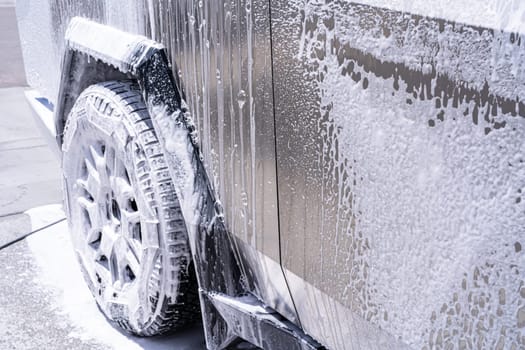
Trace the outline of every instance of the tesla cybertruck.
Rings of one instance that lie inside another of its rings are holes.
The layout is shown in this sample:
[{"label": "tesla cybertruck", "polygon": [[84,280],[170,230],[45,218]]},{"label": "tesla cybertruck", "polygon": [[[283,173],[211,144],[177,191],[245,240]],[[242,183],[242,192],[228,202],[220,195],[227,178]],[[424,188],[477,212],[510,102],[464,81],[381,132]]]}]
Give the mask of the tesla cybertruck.
[{"label": "tesla cybertruck", "polygon": [[208,349],[223,349],[245,343],[266,349],[525,349],[525,65],[525,4],[521,1],[471,0],[448,1],[430,0],[271,0],[267,1],[115,0],[17,0],[17,14],[28,82],[27,98],[62,162],[65,206],[72,238],[84,278],[107,319],[135,335],[149,336],[177,329],[202,318]]}]

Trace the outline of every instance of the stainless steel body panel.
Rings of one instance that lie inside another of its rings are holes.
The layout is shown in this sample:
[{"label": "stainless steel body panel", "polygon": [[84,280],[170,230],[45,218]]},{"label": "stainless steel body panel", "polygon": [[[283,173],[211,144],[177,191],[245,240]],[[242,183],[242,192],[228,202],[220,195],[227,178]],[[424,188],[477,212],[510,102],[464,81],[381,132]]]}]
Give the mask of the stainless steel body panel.
[{"label": "stainless steel body panel", "polygon": [[169,45],[175,62],[179,65],[177,74],[181,80],[190,110],[195,120],[200,137],[206,165],[223,206],[228,226],[236,236],[275,260],[279,262],[279,243],[278,239],[274,133],[269,21],[269,4],[246,2],[200,3],[192,0],[163,4],[174,16],[172,21],[161,21],[153,37]]},{"label": "stainless steel body panel", "polygon": [[372,349],[377,350],[384,349],[407,350],[412,348],[385,331],[379,331],[375,325],[350,310],[333,296],[332,291],[324,291],[286,269],[286,277],[292,291],[298,314],[302,316],[303,326],[317,339],[321,339],[324,345],[331,349]]},{"label": "stainless steel body panel", "polygon": [[[280,220],[283,265],[304,330],[333,349],[401,348],[394,338],[411,348],[458,347],[519,348],[525,345],[525,258],[522,248],[525,220],[522,192],[525,185],[525,160],[524,58],[523,35],[501,28],[519,22],[525,8],[493,7],[495,20],[476,23],[478,8],[491,8],[490,1],[480,1],[475,8],[462,1],[460,16],[479,27],[397,11],[396,7],[419,9],[425,13],[452,14],[441,2],[368,1],[394,10],[343,1],[272,1],[272,24]],[[496,28],[483,28],[484,22],[500,25]]]},{"label": "stainless steel body panel", "polygon": [[[180,78],[190,111],[193,115],[200,137],[205,164],[223,208],[227,227],[241,242],[240,250],[253,292],[267,303],[293,321],[298,321],[281,271],[271,268],[276,274],[274,278],[268,278],[265,267],[279,265],[279,238],[277,214],[277,192],[270,41],[269,4],[265,2],[240,1],[214,2],[178,1],[148,2],[148,23],[151,37],[167,45],[176,64],[176,75]],[[172,15],[168,19],[162,15],[163,10]]]}]

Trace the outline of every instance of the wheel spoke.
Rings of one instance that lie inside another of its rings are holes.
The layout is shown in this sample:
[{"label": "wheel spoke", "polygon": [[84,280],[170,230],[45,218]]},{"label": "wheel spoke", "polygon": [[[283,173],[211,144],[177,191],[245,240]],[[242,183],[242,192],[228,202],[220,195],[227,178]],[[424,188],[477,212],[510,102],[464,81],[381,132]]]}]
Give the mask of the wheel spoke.
[{"label": "wheel spoke", "polygon": [[123,235],[128,237],[133,239],[132,235],[131,228],[135,225],[140,223],[140,216],[139,212],[135,211],[122,210],[121,213],[121,222],[123,233]]},{"label": "wheel spoke", "polygon": [[134,198],[134,192],[132,187],[126,180],[121,177],[112,177],[111,182],[115,197],[121,208],[127,208],[129,203],[130,199]]},{"label": "wheel spoke", "polygon": [[101,257],[100,255],[96,257],[96,262],[97,262],[94,266],[95,271],[99,277],[105,281],[109,281],[111,277],[110,275],[110,271],[108,267],[108,262],[106,257],[104,255],[104,259],[102,262]]},{"label": "wheel spoke", "polygon": [[87,192],[88,194],[92,196],[92,194],[89,189],[87,181],[82,179],[77,179],[76,181],[76,185]]},{"label": "wheel spoke", "polygon": [[112,173],[115,177],[126,178],[127,180],[126,170],[125,166],[122,160],[118,158],[115,155],[114,168],[114,172]]},{"label": "wheel spoke", "polygon": [[90,229],[96,229],[100,230],[102,228],[103,224],[100,214],[99,208],[96,203],[93,202],[83,197],[78,197],[77,200],[79,204],[82,208],[86,210],[87,214],[88,214],[91,225]]},{"label": "wheel spoke", "polygon": [[121,280],[121,275],[119,267],[118,255],[117,253],[113,253],[110,257],[109,264],[109,268],[112,280],[112,283],[114,283]]},{"label": "wheel spoke", "polygon": [[139,260],[132,248],[130,246],[126,255],[127,265],[130,269],[134,276],[138,276],[140,273],[140,267]]},{"label": "wheel spoke", "polygon": [[113,253],[116,239],[115,234],[112,228],[108,226],[105,226],[102,231],[100,248],[99,248],[102,255],[104,255],[109,258],[112,254]]},{"label": "wheel spoke", "polygon": [[[77,179],[76,184],[86,191],[90,195],[97,201],[102,197],[100,197],[102,193],[100,179],[94,168],[87,167],[88,171],[87,178],[85,179]],[[88,164],[87,160],[85,164]]]},{"label": "wheel spoke", "polygon": [[90,173],[93,176],[98,178],[99,176],[98,172],[94,164],[90,159],[86,158],[85,158],[84,162],[89,176]]},{"label": "wheel spoke", "polygon": [[87,249],[96,266],[96,273],[117,290],[134,281],[141,271],[141,260],[143,251],[141,226],[141,220],[136,201],[136,195],[124,162],[119,156],[120,154],[112,147],[105,146],[103,142],[95,142],[84,149],[84,155],[85,171],[77,181],[77,186],[84,190],[77,198],[77,202],[86,212],[91,225],[84,229]]},{"label": "wheel spoke", "polygon": [[102,150],[98,150],[93,147],[95,146],[90,146],[90,152],[92,157],[95,164],[95,167],[99,177],[101,185],[105,187],[110,185],[109,181],[109,177],[107,165],[105,156],[102,154]]},{"label": "wheel spoke", "polygon": [[90,244],[95,242],[101,239],[101,234],[100,229],[96,228],[91,228],[93,229],[88,230],[88,235],[87,233],[86,240],[89,245]]},{"label": "wheel spoke", "polygon": [[127,240],[121,238],[115,243],[113,252],[112,257],[112,274],[115,279],[120,281],[121,284],[130,283],[140,271],[140,266],[137,258],[131,248],[126,241]]},{"label": "wheel spoke", "polygon": [[115,175],[117,171],[117,164],[116,164],[118,161],[115,155],[115,150],[112,148],[106,148],[105,152],[104,153],[104,161],[107,167],[109,176]]}]

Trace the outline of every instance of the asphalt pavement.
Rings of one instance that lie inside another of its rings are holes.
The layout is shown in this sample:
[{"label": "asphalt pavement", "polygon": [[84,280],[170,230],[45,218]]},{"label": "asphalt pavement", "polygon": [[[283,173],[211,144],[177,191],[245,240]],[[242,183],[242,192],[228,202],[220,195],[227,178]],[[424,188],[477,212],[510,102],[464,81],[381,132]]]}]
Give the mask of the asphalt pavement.
[{"label": "asphalt pavement", "polygon": [[[198,326],[177,335],[147,339],[138,338],[123,334],[112,327],[100,314],[81,278],[70,244],[66,223],[62,222],[0,250],[0,349],[91,349],[95,350],[108,349],[200,349],[204,347],[202,331]],[[61,206],[62,200],[60,162],[49,148],[34,122],[31,110],[25,99],[26,82],[18,34],[13,0],[0,0],[0,119],[1,123],[0,130],[0,246],[64,216]]]}]

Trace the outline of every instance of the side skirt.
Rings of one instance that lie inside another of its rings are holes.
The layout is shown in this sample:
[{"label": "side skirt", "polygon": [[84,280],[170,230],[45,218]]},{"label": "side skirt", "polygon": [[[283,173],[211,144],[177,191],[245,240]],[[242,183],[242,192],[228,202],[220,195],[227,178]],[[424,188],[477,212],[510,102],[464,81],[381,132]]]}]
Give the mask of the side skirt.
[{"label": "side skirt", "polygon": [[241,338],[260,348],[265,349],[311,350],[324,348],[300,329],[285,319],[273,309],[265,306],[258,299],[251,295],[232,297],[219,293],[201,291],[201,299],[204,303],[204,309],[212,314],[220,316],[220,319],[208,319],[210,323],[207,328],[215,329],[217,333],[222,333],[221,342],[214,342],[210,349],[224,349],[234,344],[237,338]]}]

